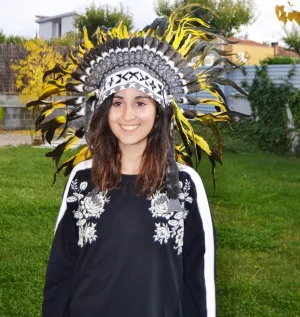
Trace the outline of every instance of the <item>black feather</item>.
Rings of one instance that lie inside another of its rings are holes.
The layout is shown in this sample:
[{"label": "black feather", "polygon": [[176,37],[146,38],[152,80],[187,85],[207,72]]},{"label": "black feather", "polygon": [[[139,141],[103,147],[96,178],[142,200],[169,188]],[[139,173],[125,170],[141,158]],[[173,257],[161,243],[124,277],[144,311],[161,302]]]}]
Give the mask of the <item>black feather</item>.
[{"label": "black feather", "polygon": [[126,39],[121,39],[120,42],[120,47],[121,49],[126,48],[128,48],[128,45],[129,39],[125,38]]},{"label": "black feather", "polygon": [[55,67],[50,70],[48,70],[44,73],[43,77],[43,81],[44,83],[46,79],[49,75],[54,74],[60,74],[64,75],[70,73],[67,70],[58,64],[56,64]]},{"label": "black feather", "polygon": [[55,117],[54,119],[53,119],[42,124],[36,127],[36,130],[41,130],[41,131],[43,142],[45,142],[45,138],[50,145],[53,139],[56,129],[60,128],[61,126],[65,124],[57,121]]}]

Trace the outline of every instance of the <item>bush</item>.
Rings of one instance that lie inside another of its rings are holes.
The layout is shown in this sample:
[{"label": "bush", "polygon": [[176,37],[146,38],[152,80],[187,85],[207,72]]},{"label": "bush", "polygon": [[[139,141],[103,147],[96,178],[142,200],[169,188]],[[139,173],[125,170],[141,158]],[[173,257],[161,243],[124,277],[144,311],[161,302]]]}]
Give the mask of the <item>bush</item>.
[{"label": "bush", "polygon": [[[251,116],[245,116],[237,119],[233,119],[231,123],[221,122],[218,124],[220,132],[222,138],[223,152],[236,152],[240,153],[252,151],[251,152],[258,150],[257,143],[257,136],[255,133],[254,122]],[[211,129],[196,122],[191,122],[192,125],[195,131],[200,135],[211,145],[212,149],[216,150],[217,146],[215,143],[215,138]]]},{"label": "bush", "polygon": [[4,111],[2,107],[0,105],[0,125],[4,117]]},{"label": "bush", "polygon": [[253,116],[256,119],[252,126],[253,127],[253,131],[258,137],[258,146],[263,150],[281,154],[287,153],[290,149],[291,145],[291,141],[289,135],[291,131],[289,127],[289,120],[287,114],[286,105],[292,103],[292,99],[294,104],[290,107],[293,114],[298,114],[299,110],[299,103],[297,103],[300,98],[299,92],[287,81],[293,76],[294,69],[290,70],[288,77],[285,82],[279,85],[275,85],[268,75],[265,64],[261,68],[257,67],[255,77],[251,85],[246,87],[249,93],[248,98],[250,102]]},{"label": "bush", "polygon": [[275,57],[268,57],[261,61],[260,62],[261,65],[272,65],[289,64],[300,64],[300,59],[298,58],[286,57],[282,56],[279,56]]}]

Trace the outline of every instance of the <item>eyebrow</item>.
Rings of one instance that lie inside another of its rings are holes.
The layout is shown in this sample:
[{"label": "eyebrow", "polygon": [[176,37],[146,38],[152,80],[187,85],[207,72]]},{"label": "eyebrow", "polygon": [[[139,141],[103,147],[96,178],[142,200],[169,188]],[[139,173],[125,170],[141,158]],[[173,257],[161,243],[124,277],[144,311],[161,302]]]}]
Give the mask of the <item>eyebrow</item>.
[{"label": "eyebrow", "polygon": [[[144,98],[151,99],[151,97],[149,96],[137,96],[133,99],[143,99]],[[124,97],[115,95],[114,94],[113,98],[124,99]]]}]

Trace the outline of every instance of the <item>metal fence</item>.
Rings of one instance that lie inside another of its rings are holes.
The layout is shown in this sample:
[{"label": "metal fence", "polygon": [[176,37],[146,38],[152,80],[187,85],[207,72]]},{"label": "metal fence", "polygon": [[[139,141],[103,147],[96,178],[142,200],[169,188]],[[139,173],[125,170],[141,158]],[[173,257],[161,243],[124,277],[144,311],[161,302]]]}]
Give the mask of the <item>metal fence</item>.
[{"label": "metal fence", "polygon": [[[244,66],[245,73],[238,69],[226,75],[225,79],[227,78],[235,82],[237,85],[242,86],[242,83],[245,82],[250,86],[255,76],[256,66]],[[289,72],[292,70],[293,65],[268,65],[267,68],[268,75],[271,80],[276,84],[280,84],[287,80]],[[230,103],[234,97],[241,96],[241,94],[233,88],[229,86],[220,86],[228,102],[230,108]],[[294,74],[289,81],[295,88],[300,89],[300,65],[295,65],[295,70]],[[197,110],[205,113],[214,111],[214,108],[207,106],[199,104],[196,108]],[[199,99],[206,98],[214,98],[209,93],[203,92],[198,93],[193,95]],[[200,67],[199,72],[206,70],[209,67]],[[245,104],[245,100],[241,99],[241,103]],[[238,102],[237,98],[234,103]]]}]

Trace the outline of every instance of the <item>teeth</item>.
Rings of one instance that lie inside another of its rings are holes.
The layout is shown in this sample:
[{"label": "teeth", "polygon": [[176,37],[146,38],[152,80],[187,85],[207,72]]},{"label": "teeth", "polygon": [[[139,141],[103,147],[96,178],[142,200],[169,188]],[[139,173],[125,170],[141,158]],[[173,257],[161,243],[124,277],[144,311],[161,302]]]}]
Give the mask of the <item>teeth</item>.
[{"label": "teeth", "polygon": [[137,129],[135,128],[139,127],[139,125],[135,125],[127,126],[129,125],[124,126],[126,125],[121,125],[121,127],[125,130],[131,131],[132,130]]}]

